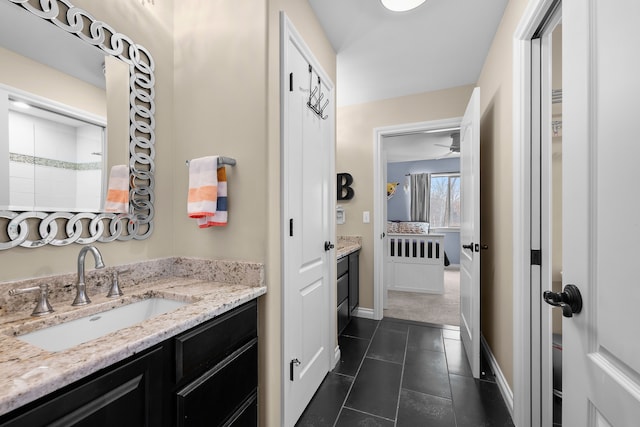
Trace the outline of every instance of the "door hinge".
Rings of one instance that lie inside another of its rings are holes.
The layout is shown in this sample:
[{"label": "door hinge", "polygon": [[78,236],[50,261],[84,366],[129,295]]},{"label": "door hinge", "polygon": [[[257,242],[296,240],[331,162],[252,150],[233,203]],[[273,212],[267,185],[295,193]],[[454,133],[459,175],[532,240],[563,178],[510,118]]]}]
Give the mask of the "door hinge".
[{"label": "door hinge", "polygon": [[290,87],[290,92],[293,92],[293,73],[290,73],[289,79]]},{"label": "door hinge", "polygon": [[541,255],[541,250],[537,249],[537,250],[532,249],[531,252],[531,265],[536,265],[541,266],[541,260],[542,262]]},{"label": "door hinge", "polygon": [[293,221],[294,221],[292,217],[289,222],[289,233],[290,237],[293,237]]}]

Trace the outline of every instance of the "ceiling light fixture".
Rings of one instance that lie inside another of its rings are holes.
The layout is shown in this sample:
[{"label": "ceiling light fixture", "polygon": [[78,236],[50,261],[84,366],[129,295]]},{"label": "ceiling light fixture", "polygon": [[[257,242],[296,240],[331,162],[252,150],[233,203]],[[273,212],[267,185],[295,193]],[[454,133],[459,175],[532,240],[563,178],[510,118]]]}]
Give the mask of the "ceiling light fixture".
[{"label": "ceiling light fixture", "polygon": [[381,2],[385,8],[395,12],[402,12],[411,10],[416,8],[425,2],[427,0],[381,0]]}]

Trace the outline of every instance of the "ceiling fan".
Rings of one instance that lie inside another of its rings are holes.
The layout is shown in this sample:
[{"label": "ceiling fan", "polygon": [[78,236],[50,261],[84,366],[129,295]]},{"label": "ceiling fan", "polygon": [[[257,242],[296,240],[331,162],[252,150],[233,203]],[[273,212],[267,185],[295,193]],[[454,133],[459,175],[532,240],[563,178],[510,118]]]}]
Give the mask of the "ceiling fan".
[{"label": "ceiling fan", "polygon": [[461,152],[460,151],[460,132],[455,132],[450,135],[450,136],[452,140],[450,145],[438,144],[434,144],[434,145],[447,148],[449,149],[449,152],[440,157],[440,159],[443,158],[447,157],[453,154]]}]

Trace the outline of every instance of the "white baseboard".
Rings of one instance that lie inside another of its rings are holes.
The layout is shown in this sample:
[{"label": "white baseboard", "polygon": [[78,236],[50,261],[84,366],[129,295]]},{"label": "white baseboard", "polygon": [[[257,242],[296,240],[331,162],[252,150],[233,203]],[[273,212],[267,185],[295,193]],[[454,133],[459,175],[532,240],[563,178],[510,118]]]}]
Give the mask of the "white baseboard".
[{"label": "white baseboard", "polygon": [[436,295],[443,295],[444,293],[444,288],[440,290],[434,289],[415,288],[407,287],[390,286],[387,288],[389,291],[410,292],[427,294]]},{"label": "white baseboard", "polygon": [[374,319],[374,310],[369,308],[364,308],[358,307],[351,313],[356,317],[364,318],[369,319]]},{"label": "white baseboard", "polygon": [[332,361],[331,371],[332,371],[340,360],[341,356],[341,351],[339,345],[336,345],[334,352],[334,358]]},{"label": "white baseboard", "polygon": [[512,418],[513,419],[514,412],[513,393],[492,352],[483,335],[481,337],[481,346],[495,376],[498,387],[501,393],[506,406],[509,411]]}]

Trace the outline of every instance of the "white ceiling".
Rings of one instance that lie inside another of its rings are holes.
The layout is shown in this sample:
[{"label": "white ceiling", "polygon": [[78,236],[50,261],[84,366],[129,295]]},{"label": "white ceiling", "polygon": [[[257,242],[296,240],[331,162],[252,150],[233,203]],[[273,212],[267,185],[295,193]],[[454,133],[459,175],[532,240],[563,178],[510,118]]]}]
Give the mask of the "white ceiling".
[{"label": "white ceiling", "polygon": [[459,152],[453,152],[449,150],[452,140],[451,135],[453,131],[438,133],[418,133],[403,135],[383,137],[383,148],[386,152],[387,163],[403,162],[421,160],[445,159],[450,158],[460,158]]},{"label": "white ceiling", "polygon": [[339,106],[354,104],[471,84],[476,82],[508,0],[428,0],[413,11],[397,13],[386,10],[379,0],[308,0],[318,18],[337,54],[337,102]]}]

